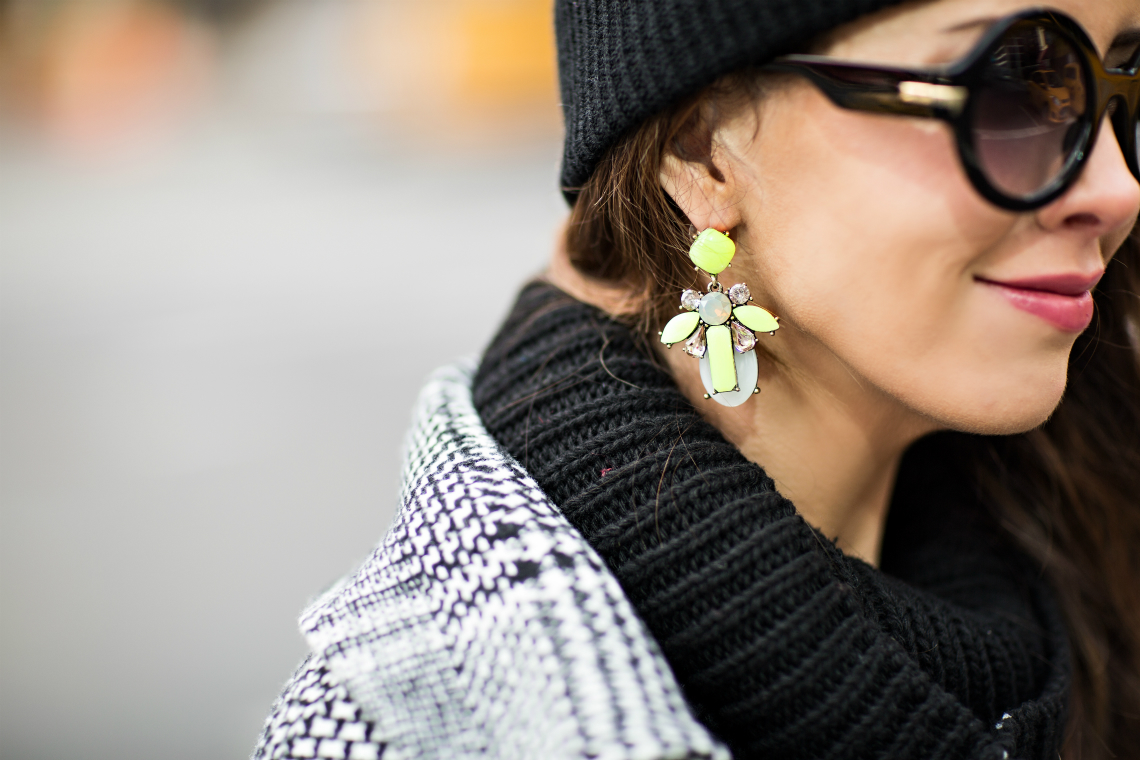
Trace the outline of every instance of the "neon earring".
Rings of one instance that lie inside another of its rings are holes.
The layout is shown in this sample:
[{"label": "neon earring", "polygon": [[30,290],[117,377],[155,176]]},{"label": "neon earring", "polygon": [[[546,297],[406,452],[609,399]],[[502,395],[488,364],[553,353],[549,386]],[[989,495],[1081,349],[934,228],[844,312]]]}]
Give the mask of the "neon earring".
[{"label": "neon earring", "polygon": [[668,347],[685,340],[684,351],[700,361],[700,372],[706,399],[711,398],[724,406],[736,407],[757,392],[758,364],[755,351],[757,332],[767,332],[772,336],[779,327],[779,319],[767,310],[749,303],[752,299],[748,287],[741,282],[725,291],[716,276],[729,267],[737,247],[727,235],[709,227],[696,236],[688,253],[698,272],[704,271],[710,278],[705,296],[689,288],[681,294],[682,313],[672,318],[660,333],[660,340]]}]

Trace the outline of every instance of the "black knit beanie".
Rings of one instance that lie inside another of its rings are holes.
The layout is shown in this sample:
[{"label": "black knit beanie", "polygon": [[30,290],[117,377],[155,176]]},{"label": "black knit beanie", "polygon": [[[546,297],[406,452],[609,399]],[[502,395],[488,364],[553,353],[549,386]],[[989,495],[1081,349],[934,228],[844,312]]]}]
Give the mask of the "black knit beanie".
[{"label": "black knit beanie", "polygon": [[895,4],[901,0],[555,0],[555,19],[561,91],[566,133],[561,180],[564,194],[571,203],[604,154],[622,135],[671,104],[711,83],[719,76],[748,64],[759,64],[801,46],[822,32],[870,12]]}]

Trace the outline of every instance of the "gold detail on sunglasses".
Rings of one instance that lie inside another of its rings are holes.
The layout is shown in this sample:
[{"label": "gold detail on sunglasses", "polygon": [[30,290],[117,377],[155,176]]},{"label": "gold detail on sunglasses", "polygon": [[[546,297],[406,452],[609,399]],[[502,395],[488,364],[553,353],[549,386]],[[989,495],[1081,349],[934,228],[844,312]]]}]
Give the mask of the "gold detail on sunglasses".
[{"label": "gold detail on sunglasses", "polygon": [[959,114],[963,109],[969,90],[964,86],[943,85],[913,81],[903,81],[898,84],[899,97],[903,102],[917,105],[939,107],[955,115]]}]

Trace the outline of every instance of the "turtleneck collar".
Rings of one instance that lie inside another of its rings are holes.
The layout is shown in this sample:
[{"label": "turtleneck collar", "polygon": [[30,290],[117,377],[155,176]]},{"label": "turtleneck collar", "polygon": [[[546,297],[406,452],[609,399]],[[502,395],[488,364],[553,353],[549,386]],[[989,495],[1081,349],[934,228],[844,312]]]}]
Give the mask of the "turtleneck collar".
[{"label": "turtleneck collar", "polygon": [[491,435],[520,463],[610,566],[637,611],[657,639],[698,715],[742,757],[1054,757],[1061,742],[1070,675],[1065,637],[1053,598],[1031,566],[1006,543],[973,497],[970,482],[951,465],[952,435],[921,441],[904,459],[885,535],[882,572],[847,556],[805,522],[758,465],[749,461],[691,406],[639,335],[544,283],[526,287],[485,355],[473,388],[476,406]]}]

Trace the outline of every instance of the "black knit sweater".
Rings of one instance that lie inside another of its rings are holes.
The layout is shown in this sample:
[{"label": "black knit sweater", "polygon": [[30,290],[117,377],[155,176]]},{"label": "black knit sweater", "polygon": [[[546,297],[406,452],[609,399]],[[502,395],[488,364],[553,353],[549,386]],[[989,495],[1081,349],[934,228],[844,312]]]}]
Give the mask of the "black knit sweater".
[{"label": "black knit sweater", "polygon": [[692,407],[637,335],[546,284],[528,285],[484,358],[473,387],[475,403],[490,433],[518,460],[607,562],[660,645],[698,716],[731,747],[737,758],[1057,758],[1071,674],[1065,637],[1054,599],[1027,561],[1006,545],[946,456],[945,434],[913,446],[903,463],[885,536],[881,571],[845,555],[801,518],[759,466],[750,462]]}]

